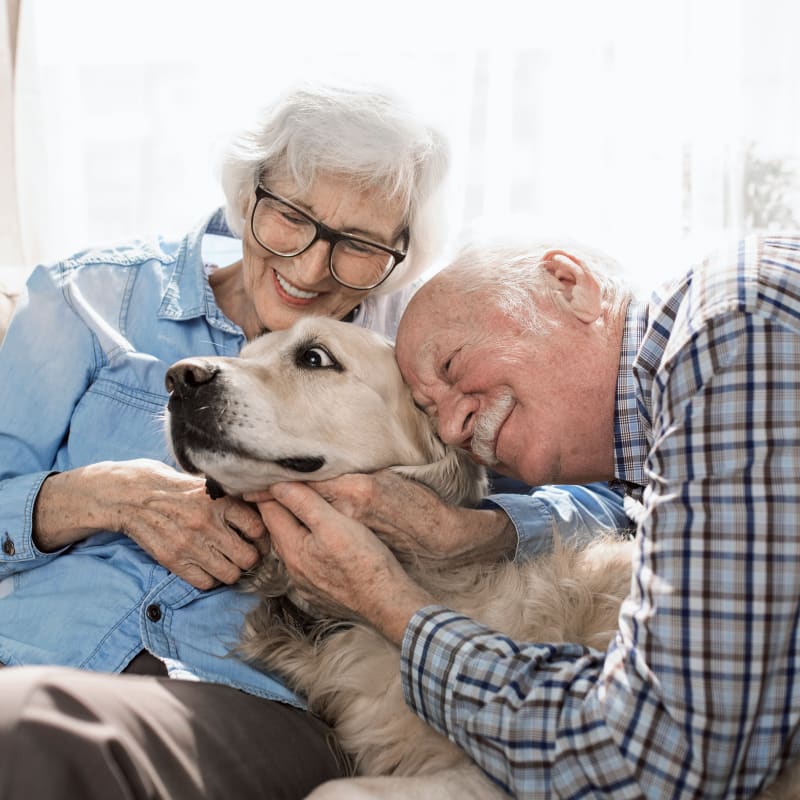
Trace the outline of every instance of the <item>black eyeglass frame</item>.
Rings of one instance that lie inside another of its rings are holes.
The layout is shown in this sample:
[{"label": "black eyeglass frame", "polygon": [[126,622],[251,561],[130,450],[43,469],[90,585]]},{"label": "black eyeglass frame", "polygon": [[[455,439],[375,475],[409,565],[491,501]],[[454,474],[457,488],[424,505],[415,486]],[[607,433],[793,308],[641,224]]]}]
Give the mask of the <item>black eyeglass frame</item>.
[{"label": "black eyeglass frame", "polygon": [[[268,252],[279,257],[289,258],[301,255],[320,239],[327,241],[330,245],[328,264],[330,274],[336,282],[347,288],[363,291],[367,291],[377,288],[391,275],[394,270],[406,257],[408,251],[399,251],[374,241],[333,229],[313,217],[304,210],[285,198],[267,189],[259,184],[254,189],[256,200],[251,213],[250,226],[255,241]],[[259,203],[263,198],[270,198],[280,202],[292,209],[315,227],[315,235],[308,244],[294,252],[282,253],[274,250],[263,243],[258,236],[254,223],[255,213]],[[393,258],[393,264],[380,280],[368,286],[357,286],[344,281],[337,275],[333,265],[333,251],[338,241],[350,241],[365,244],[385,252]],[[407,248],[409,232],[406,227],[400,235],[405,239]]]}]

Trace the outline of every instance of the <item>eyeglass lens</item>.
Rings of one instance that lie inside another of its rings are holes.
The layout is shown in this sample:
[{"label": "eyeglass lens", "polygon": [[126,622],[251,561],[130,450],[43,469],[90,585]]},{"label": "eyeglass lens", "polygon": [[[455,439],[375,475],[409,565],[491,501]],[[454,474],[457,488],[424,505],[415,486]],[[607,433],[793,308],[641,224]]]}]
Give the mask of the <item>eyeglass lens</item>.
[{"label": "eyeglass lens", "polygon": [[[253,230],[258,241],[269,250],[280,256],[294,256],[304,251],[314,240],[317,235],[317,228],[313,221],[290,206],[272,197],[262,196],[258,202],[253,214]],[[380,282],[394,264],[394,257],[389,253],[360,240],[339,239],[331,249],[331,267],[336,279],[353,287],[370,288]]]}]

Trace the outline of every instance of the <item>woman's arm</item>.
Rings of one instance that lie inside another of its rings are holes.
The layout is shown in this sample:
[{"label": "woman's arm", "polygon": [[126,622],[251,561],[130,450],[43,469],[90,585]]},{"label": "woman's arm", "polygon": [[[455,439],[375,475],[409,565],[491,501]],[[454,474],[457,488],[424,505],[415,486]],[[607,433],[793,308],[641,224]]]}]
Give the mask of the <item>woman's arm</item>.
[{"label": "woman's arm", "polygon": [[3,542],[0,551],[0,576],[35,567],[53,557],[38,549],[33,538],[33,512],[40,488],[54,469],[58,451],[67,437],[74,407],[89,385],[97,367],[97,354],[92,334],[67,303],[60,269],[39,267],[33,273],[20,297],[0,353],[0,514]]},{"label": "woman's arm", "polygon": [[209,589],[219,583],[233,584],[260,559],[259,548],[268,548],[266,530],[257,512],[237,499],[226,497],[214,501],[206,494],[204,479],[181,473],[158,461],[139,459],[125,462],[103,462],[52,475],[42,485],[35,505],[33,540],[38,549],[46,553],[61,549],[100,531],[119,531],[133,540],[163,566],[198,588]]},{"label": "woman's arm", "polygon": [[[30,278],[0,353],[0,507],[0,577],[36,567],[58,556],[66,548],[99,531],[116,531],[126,534],[163,565],[199,588],[209,588],[219,581],[230,583],[258,560],[259,553],[252,541],[266,542],[266,532],[258,514],[243,502],[229,498],[211,502],[201,478],[185,475],[155,460],[107,461],[58,472],[57,455],[72,434],[73,412],[94,381],[105,352],[81,315],[75,312],[68,297],[81,294],[70,286],[68,270],[38,268]],[[125,423],[123,409],[118,425],[122,437]],[[94,313],[87,303],[83,316]]]}]

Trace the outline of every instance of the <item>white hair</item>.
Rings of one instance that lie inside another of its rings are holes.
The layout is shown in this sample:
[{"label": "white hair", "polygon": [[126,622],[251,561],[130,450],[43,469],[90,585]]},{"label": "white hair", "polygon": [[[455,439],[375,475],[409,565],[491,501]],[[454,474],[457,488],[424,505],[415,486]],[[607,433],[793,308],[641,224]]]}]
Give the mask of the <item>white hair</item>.
[{"label": "white hair", "polygon": [[611,319],[620,314],[634,296],[634,292],[619,262],[600,251],[570,240],[548,241],[542,240],[527,244],[471,243],[462,247],[451,264],[436,276],[437,283],[451,286],[462,294],[481,294],[496,305],[505,315],[519,320],[531,331],[544,332],[552,327],[554,320],[547,315],[538,299],[538,292],[545,284],[546,272],[542,267],[543,256],[549,251],[562,250],[580,261],[598,283],[607,318]]},{"label": "white hair", "polygon": [[422,123],[409,107],[385,91],[372,88],[305,84],[289,90],[263,111],[253,125],[232,138],[221,160],[221,181],[226,197],[226,218],[233,233],[242,236],[245,211],[256,183],[269,177],[290,178],[302,192],[310,188],[319,172],[345,176],[358,189],[377,189],[389,199],[399,199],[405,211],[403,223],[409,229],[408,256],[374,292],[384,294],[413,282],[429,267],[443,240],[442,188],[449,161],[448,145],[438,132]]}]

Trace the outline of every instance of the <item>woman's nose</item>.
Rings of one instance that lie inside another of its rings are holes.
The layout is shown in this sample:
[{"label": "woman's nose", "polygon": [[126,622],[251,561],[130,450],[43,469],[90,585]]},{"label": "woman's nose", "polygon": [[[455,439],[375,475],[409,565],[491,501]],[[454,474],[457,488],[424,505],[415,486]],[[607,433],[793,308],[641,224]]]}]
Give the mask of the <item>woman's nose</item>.
[{"label": "woman's nose", "polygon": [[321,239],[313,244],[309,249],[293,259],[296,277],[306,286],[310,287],[320,283],[329,275],[329,267],[331,244]]}]

